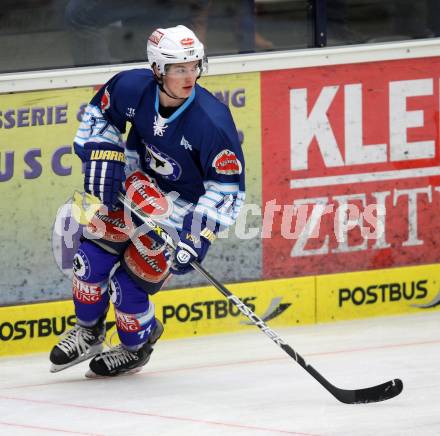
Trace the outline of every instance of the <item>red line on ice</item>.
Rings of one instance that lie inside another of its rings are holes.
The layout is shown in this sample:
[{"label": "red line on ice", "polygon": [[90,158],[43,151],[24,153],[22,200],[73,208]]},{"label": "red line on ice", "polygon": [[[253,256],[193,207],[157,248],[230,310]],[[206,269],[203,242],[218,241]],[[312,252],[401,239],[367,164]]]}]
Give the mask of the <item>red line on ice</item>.
[{"label": "red line on ice", "polygon": [[88,433],[73,431],[57,428],[46,427],[41,426],[29,425],[0,421],[0,425],[7,426],[23,428],[31,429],[48,431],[65,433],[86,436],[105,436],[102,434],[92,433]]},{"label": "red line on ice", "polygon": [[[151,371],[146,370],[146,371],[135,375],[135,377],[146,376],[163,373],[169,373],[205,369],[227,367],[240,365],[257,364],[267,362],[285,361],[290,358],[282,355],[278,357],[222,363],[177,368],[173,368]],[[301,354],[306,358],[310,357],[351,353],[363,352],[381,349],[387,349],[408,347],[426,345],[439,344],[440,340],[431,340],[429,341],[425,341],[408,343],[381,345],[361,348],[340,350],[321,352],[307,353]],[[89,379],[83,379],[65,380],[35,384],[29,384],[5,387],[0,389],[0,392],[18,389],[25,389],[30,388],[66,384],[88,382],[88,383],[93,382]]]},{"label": "red line on ice", "polygon": [[[301,436],[319,436],[315,434],[296,432],[271,428],[260,427],[233,423],[205,420],[195,418],[166,415],[148,412],[134,411],[118,409],[99,407],[88,405],[82,405],[56,402],[15,397],[0,395],[0,399],[50,405],[53,406],[73,408],[104,412],[130,415],[143,416],[179,421],[183,421],[195,423],[200,423],[210,425],[224,426],[234,428],[239,428],[251,430],[287,434]],[[75,433],[78,434],[85,434],[83,433]],[[59,430],[66,432],[65,430]]]}]

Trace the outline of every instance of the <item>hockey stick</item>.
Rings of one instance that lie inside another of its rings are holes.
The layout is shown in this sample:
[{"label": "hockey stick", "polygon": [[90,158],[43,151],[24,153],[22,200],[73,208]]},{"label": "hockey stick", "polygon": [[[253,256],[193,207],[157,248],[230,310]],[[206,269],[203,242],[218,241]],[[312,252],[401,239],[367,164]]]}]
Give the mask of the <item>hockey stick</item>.
[{"label": "hockey stick", "polygon": [[[270,338],[314,378],[337,399],[342,402],[347,404],[368,403],[378,402],[390,399],[400,394],[403,388],[403,382],[399,379],[395,379],[376,386],[360,389],[350,390],[338,388],[331,383],[324,377],[313,367],[306,362],[303,357],[292,348],[259,317],[253,311],[201,266],[198,262],[195,261],[190,264],[198,272],[240,310],[242,314],[246,316]],[[122,194],[119,194],[119,199],[126,208],[134,214],[155,233],[171,248],[175,250],[176,244],[170,235],[145,213],[140,213],[130,200]]]}]

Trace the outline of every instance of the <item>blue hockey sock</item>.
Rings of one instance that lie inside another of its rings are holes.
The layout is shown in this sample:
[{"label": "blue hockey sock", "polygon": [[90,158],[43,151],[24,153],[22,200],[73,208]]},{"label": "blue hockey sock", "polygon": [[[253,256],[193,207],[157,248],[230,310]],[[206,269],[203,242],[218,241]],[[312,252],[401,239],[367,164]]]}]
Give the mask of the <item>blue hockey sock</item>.
[{"label": "blue hockey sock", "polygon": [[147,292],[140,287],[128,274],[124,269],[118,268],[112,278],[110,283],[111,299],[114,304],[118,335],[124,347],[133,351],[139,348],[145,343],[156,326],[156,321],[154,315],[154,304],[149,301]]},{"label": "blue hockey sock", "polygon": [[117,260],[118,256],[110,254],[90,241],[83,241],[74,257],[73,297],[78,323],[84,326],[92,326],[107,312],[109,301],[109,296],[107,291],[109,275]]}]

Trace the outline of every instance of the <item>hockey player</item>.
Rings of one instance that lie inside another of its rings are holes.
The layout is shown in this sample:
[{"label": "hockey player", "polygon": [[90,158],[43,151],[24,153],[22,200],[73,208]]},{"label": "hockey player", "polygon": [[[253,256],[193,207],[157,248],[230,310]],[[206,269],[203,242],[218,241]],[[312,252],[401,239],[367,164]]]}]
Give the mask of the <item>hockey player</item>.
[{"label": "hockey player", "polygon": [[[77,323],[51,351],[52,373],[91,358],[87,377],[112,376],[139,371],[149,360],[154,345],[163,332],[163,326],[155,316],[154,305],[149,296],[159,291],[170,274],[184,274],[192,270],[190,262],[203,260],[218,231],[234,223],[244,199],[244,160],[236,129],[229,109],[195,82],[208,67],[203,45],[191,30],[183,26],[155,30],[147,41],[147,54],[151,69],[136,69],[119,73],[100,89],[87,107],[74,141],[75,151],[85,164],[85,191],[99,197],[108,210],[106,217],[99,213],[95,216],[105,227],[104,235],[99,239],[83,237],[74,259],[73,297]],[[177,234],[180,241],[174,254],[150,251],[158,245],[146,234],[132,239],[120,230],[128,225],[124,224],[124,212],[116,198],[127,175],[137,167],[147,174],[163,193],[173,192],[174,203],[171,215],[160,223]],[[114,303],[117,330],[121,344],[104,351],[105,319],[110,300]],[[125,145],[122,138],[128,121],[131,125]]]}]

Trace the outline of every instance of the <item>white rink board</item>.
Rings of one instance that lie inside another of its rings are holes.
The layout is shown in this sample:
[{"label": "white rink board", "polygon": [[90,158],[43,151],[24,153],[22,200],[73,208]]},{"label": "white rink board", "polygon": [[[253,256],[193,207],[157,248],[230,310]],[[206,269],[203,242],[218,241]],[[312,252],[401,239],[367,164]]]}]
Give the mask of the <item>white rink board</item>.
[{"label": "white rink board", "polygon": [[[308,67],[403,59],[430,57],[440,55],[440,42],[439,38],[428,39],[342,46],[338,47],[304,49],[280,51],[265,53],[225,56],[217,56],[210,58],[209,63],[208,75],[218,75]],[[54,89],[96,85],[106,82],[118,72],[135,68],[143,68],[147,66],[146,62],[86,67],[82,67],[26,72],[0,74],[0,93],[48,89]]]},{"label": "white rink board", "polygon": [[339,388],[358,388],[373,385],[399,376],[404,382],[404,392],[398,397],[383,403],[364,405],[345,405],[338,402],[298,365],[258,331],[160,342],[148,366],[137,375],[104,380],[86,380],[83,375],[87,367],[86,363],[57,374],[48,373],[49,363],[45,355],[0,359],[0,435],[46,435],[50,434],[101,435],[147,434],[152,435],[332,435],[355,436],[388,435],[428,436],[440,434],[440,424],[437,400],[440,384],[437,374],[440,355],[438,328],[440,313],[432,312],[423,314],[362,320],[280,329],[281,336],[312,365]]}]

